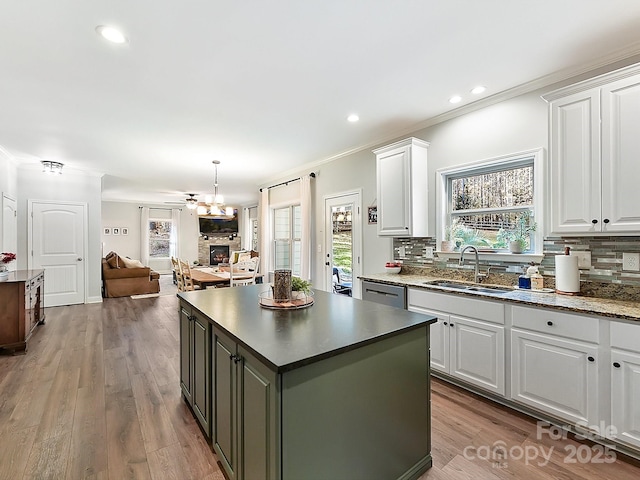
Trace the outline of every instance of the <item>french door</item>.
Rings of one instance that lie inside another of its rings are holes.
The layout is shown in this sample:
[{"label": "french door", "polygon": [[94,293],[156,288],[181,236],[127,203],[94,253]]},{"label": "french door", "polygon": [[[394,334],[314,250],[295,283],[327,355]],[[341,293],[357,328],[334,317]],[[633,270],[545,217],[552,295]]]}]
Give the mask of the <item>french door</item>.
[{"label": "french door", "polygon": [[362,215],[360,192],[349,192],[325,197],[325,246],[324,257],[325,279],[325,290],[340,294],[361,298],[360,283],[357,278],[362,272]]}]

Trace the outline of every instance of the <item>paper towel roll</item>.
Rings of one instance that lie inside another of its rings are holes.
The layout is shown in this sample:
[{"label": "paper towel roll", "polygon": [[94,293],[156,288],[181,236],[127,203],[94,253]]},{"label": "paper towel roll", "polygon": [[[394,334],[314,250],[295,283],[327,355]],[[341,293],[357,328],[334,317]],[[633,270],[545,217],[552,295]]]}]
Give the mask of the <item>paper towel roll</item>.
[{"label": "paper towel roll", "polygon": [[557,255],[555,258],[555,276],[556,290],[561,293],[579,293],[580,289],[580,276],[578,266],[578,257],[569,255]]}]

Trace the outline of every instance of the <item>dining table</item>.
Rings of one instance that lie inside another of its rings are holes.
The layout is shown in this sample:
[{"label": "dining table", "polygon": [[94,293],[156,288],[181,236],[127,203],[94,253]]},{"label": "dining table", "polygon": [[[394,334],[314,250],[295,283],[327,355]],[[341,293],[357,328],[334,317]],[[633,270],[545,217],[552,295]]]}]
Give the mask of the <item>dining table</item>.
[{"label": "dining table", "polygon": [[[230,283],[230,278],[229,267],[221,267],[217,268],[207,267],[202,268],[191,268],[191,277],[195,285],[199,285],[201,289],[211,286],[219,287],[224,286],[228,286]],[[256,283],[261,282],[262,275],[258,273],[256,276]],[[243,277],[237,277],[234,270],[234,279],[239,278]]]}]

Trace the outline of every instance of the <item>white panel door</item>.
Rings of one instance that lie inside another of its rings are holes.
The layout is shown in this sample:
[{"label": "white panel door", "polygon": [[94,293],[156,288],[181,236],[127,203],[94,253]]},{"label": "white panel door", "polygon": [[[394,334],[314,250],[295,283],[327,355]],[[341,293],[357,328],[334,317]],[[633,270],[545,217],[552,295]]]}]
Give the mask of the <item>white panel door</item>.
[{"label": "white panel door", "polygon": [[410,303],[408,307],[409,311],[436,316],[438,321],[430,325],[430,361],[431,369],[444,372],[449,374],[449,350],[450,338],[449,315],[441,312],[429,310]]},{"label": "white panel door", "polygon": [[604,86],[602,90],[602,180],[603,186],[602,203],[603,231],[640,231],[640,190],[637,182],[640,177],[640,136],[637,129],[640,124],[640,74]]},{"label": "white panel door", "polygon": [[596,425],[600,414],[598,404],[598,346],[576,341],[512,329],[512,380],[512,399],[573,423],[583,423],[589,425]]},{"label": "white panel door", "polygon": [[589,232],[599,232],[601,228],[600,142],[600,114],[599,89],[592,89],[551,102],[551,213],[552,231],[558,233]]},{"label": "white panel door", "polygon": [[[4,252],[17,253],[17,205],[15,199],[6,194],[3,194],[2,201],[2,232],[1,237],[0,252]],[[14,270],[17,268],[15,261],[7,265],[8,270]]]},{"label": "white panel door", "polygon": [[482,388],[501,395],[505,395],[504,327],[451,315],[449,319],[450,337],[450,374]]},{"label": "white panel door", "polygon": [[45,269],[45,307],[85,303],[85,271],[86,205],[82,204],[41,202],[37,201],[29,201],[31,219],[29,236],[31,255],[30,269]]},{"label": "white panel door", "polygon": [[611,370],[612,386],[611,390],[612,418],[611,424],[616,430],[613,438],[636,446],[640,446],[640,394],[640,355],[612,348],[611,355],[612,365]]}]

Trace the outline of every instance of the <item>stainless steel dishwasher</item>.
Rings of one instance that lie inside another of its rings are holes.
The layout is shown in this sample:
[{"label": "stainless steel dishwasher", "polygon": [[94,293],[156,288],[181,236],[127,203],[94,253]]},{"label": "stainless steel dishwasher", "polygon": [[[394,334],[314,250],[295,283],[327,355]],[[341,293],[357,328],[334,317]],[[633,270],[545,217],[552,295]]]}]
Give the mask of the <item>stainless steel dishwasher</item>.
[{"label": "stainless steel dishwasher", "polygon": [[406,288],[402,286],[389,285],[365,280],[362,280],[362,299],[394,307],[404,309],[406,308]]}]

